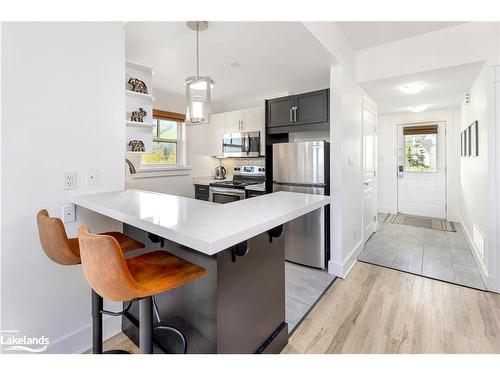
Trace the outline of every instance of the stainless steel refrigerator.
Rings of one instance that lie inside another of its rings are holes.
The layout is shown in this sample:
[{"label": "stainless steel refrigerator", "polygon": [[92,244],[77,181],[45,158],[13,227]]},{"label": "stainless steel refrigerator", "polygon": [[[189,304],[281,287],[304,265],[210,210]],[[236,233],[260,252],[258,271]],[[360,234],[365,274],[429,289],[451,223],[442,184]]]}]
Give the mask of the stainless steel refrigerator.
[{"label": "stainless steel refrigerator", "polygon": [[[285,191],[323,195],[329,195],[329,143],[325,141],[311,141],[307,142],[273,144],[272,158],[273,162],[272,175],[274,192]],[[330,244],[329,235],[329,205],[296,219],[286,224],[285,229],[285,259],[293,262],[322,269],[326,268],[329,257]]]}]

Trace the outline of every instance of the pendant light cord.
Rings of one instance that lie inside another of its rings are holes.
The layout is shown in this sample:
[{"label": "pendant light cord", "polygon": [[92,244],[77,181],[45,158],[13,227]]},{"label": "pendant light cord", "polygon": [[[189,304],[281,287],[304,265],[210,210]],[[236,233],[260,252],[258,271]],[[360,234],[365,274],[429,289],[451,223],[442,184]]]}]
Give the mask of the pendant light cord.
[{"label": "pendant light cord", "polygon": [[196,21],[196,41],[197,59],[197,79],[199,79],[199,23],[200,22]]}]

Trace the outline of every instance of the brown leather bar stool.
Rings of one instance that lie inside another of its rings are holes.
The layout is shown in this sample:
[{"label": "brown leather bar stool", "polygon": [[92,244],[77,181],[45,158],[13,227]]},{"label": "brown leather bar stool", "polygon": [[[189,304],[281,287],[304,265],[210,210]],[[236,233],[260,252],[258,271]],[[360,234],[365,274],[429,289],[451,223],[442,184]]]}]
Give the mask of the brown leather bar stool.
[{"label": "brown leather bar stool", "polygon": [[[78,238],[68,238],[62,220],[54,217],[50,217],[46,209],[41,209],[37,215],[37,221],[40,241],[45,254],[53,261],[61,265],[76,265],[81,263]],[[93,328],[93,354],[102,354],[102,316],[103,312],[113,315],[118,314],[103,310],[103,299],[92,289],[92,306]],[[144,248],[144,244],[133,239],[119,232],[107,232],[103,235],[112,236],[117,242],[121,253]],[[110,351],[113,352],[124,352],[122,351]]]},{"label": "brown leather bar stool", "polygon": [[153,296],[177,287],[205,276],[208,272],[203,268],[162,250],[150,252],[125,259],[116,239],[111,236],[105,235],[92,234],[87,227],[80,227],[78,234],[82,264],[85,277],[93,290],[105,298],[115,301],[124,301],[139,300],[139,344],[141,353],[153,353]]}]

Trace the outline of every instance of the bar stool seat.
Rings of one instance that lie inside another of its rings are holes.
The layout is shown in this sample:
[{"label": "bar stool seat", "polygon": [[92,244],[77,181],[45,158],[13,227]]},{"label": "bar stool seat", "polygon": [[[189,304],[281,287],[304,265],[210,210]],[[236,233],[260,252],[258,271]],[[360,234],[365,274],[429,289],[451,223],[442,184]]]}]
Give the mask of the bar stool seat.
[{"label": "bar stool seat", "polygon": [[[81,263],[80,251],[78,238],[68,238],[64,225],[61,219],[54,217],[50,217],[46,209],[42,209],[37,214],[37,220],[40,242],[45,253],[51,260],[60,265],[76,265]],[[102,354],[102,314],[107,312],[103,308],[103,302],[102,297],[98,295],[92,289],[92,306],[93,328],[93,352],[96,354]],[[117,241],[120,251],[123,253],[144,248],[145,245],[120,232],[107,232],[103,235],[111,236]],[[115,350],[108,353],[124,353],[124,351]]]},{"label": "bar stool seat", "polygon": [[80,227],[78,234],[83,270],[86,279],[90,286],[102,297],[115,301],[121,301],[140,300],[139,313],[139,332],[141,353],[152,353],[152,336],[153,326],[152,322],[153,304],[152,296],[165,292],[205,276],[207,272],[204,268],[164,251],[154,251],[126,259],[120,250],[118,242],[112,236],[92,234],[87,227]]},{"label": "bar stool seat", "polygon": [[[45,253],[50,259],[56,263],[63,265],[75,265],[81,263],[78,238],[68,238],[64,225],[61,219],[54,217],[50,217],[46,209],[42,209],[37,214],[37,222],[39,233],[40,242]],[[118,241],[121,251],[125,253],[131,251],[139,249],[143,249],[145,245],[120,232],[105,232],[104,235],[108,235],[113,237]]]}]

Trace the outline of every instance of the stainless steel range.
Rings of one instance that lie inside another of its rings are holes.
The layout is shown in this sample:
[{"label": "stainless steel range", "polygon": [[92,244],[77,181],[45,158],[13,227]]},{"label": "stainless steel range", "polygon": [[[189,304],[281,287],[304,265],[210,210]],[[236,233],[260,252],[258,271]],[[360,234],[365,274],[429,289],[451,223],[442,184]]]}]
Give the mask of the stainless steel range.
[{"label": "stainless steel range", "polygon": [[265,180],[265,168],[262,166],[234,166],[234,172],[233,179],[224,181],[210,183],[209,188],[209,200],[218,203],[228,203],[239,200],[245,199],[245,187],[251,185],[263,183]]}]

